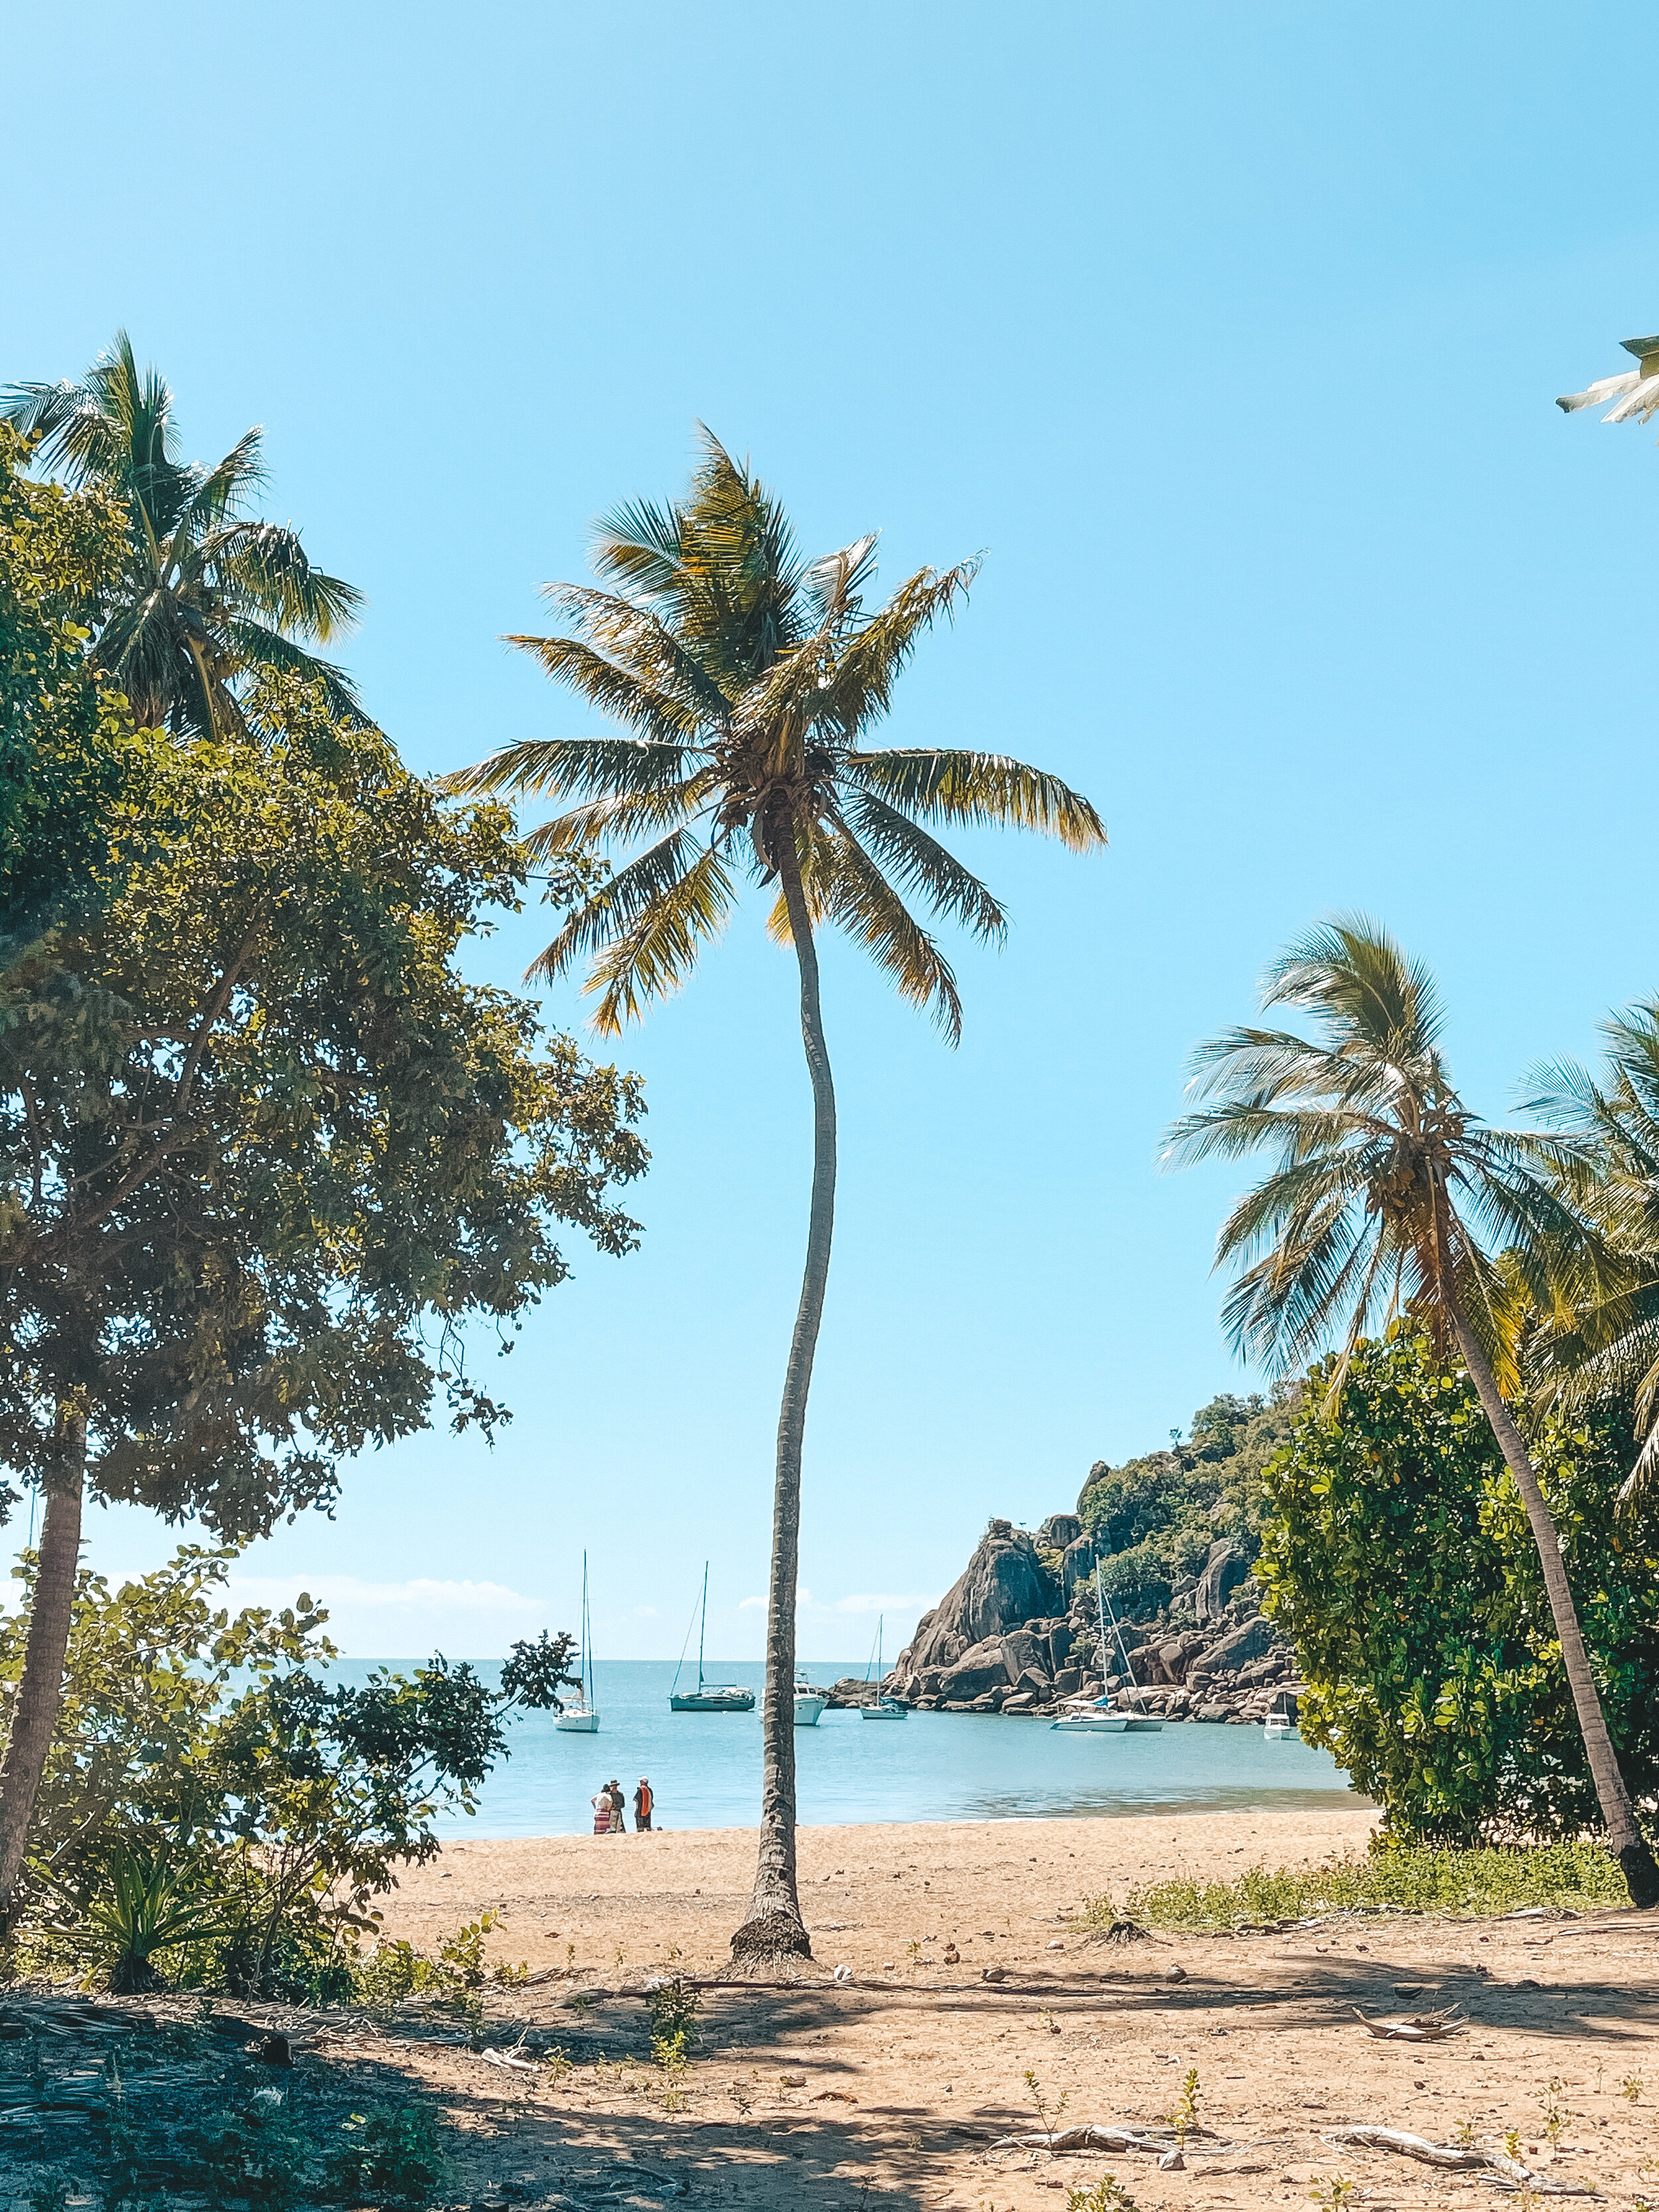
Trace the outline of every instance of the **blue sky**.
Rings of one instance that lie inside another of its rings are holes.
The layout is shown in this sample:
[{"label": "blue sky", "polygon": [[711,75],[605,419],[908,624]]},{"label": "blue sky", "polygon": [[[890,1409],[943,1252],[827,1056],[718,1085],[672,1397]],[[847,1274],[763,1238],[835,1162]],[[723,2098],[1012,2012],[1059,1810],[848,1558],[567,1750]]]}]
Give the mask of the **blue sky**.
[{"label": "blue sky", "polygon": [[[1492,1116],[1534,1057],[1593,1048],[1596,1019],[1659,981],[1647,862],[1655,798],[1651,617],[1641,560],[1659,501],[1652,434],[1558,414],[1552,397],[1624,366],[1618,339],[1659,326],[1647,145],[1659,33],[1642,21],[1565,36],[1559,8],[1276,4],[759,7],[136,9],[95,0],[78,15],[74,70],[40,43],[0,143],[8,229],[0,377],[78,372],[122,323],[174,383],[189,449],[206,459],[263,422],[273,472],[268,506],[370,599],[350,659],[374,709],[420,769],[448,768],[509,738],[593,726],[498,638],[538,624],[538,584],[582,574],[589,518],[618,499],[683,484],[699,418],[755,459],[816,550],[881,528],[885,580],[985,548],[972,603],[904,678],[890,738],[1006,748],[1065,774],[1109,818],[1110,852],[1087,860],[1010,837],[962,841],[1013,910],[1005,952],[961,951],[968,1033],[954,1054],[848,951],[827,951],[824,993],[843,1127],[837,1246],[808,1442],[802,1644],[809,1656],[861,1655],[884,1605],[890,1650],[996,1512],[1029,1520],[1070,1504],[1091,1461],[1146,1449],[1242,1373],[1219,1336],[1210,1248],[1231,1176],[1160,1175],[1156,1155],[1194,1040],[1248,1011],[1261,968],[1287,938],[1334,907],[1381,915],[1437,970],[1463,1087]],[[571,1621],[586,1545],[602,1650],[672,1656],[710,1553],[712,1648],[758,1653],[775,1402],[804,1237],[810,1124],[788,969],[750,903],[692,988],[625,1042],[651,1101],[642,1252],[620,1263],[583,1251],[501,1378],[519,1419],[494,1452],[437,1434],[351,1468],[337,1519],[289,1528],[242,1563],[257,1595],[323,1588],[351,1651],[490,1653],[529,1628]],[[90,1556],[115,1571],[153,1564],[171,1537],[125,1512],[93,1516]],[[514,979],[550,927],[532,912],[476,952],[477,973]],[[574,986],[548,1012],[580,1021]]]}]

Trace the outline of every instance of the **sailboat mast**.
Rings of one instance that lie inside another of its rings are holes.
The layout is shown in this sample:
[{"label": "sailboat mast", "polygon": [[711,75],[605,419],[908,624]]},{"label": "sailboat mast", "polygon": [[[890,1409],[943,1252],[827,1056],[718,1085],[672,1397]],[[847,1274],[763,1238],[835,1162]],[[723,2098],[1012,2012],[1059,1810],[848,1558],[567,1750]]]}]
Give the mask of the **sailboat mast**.
[{"label": "sailboat mast", "polygon": [[704,1680],[704,1645],[706,1625],[707,1593],[709,1568],[706,1561],[700,1620],[698,1686],[700,1694],[702,1690]]}]

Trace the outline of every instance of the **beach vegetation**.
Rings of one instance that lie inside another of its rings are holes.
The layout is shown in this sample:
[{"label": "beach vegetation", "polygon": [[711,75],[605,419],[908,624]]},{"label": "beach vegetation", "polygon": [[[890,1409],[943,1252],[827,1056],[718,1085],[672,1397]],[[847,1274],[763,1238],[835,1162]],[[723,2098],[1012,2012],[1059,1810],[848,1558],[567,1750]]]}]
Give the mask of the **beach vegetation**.
[{"label": "beach vegetation", "polygon": [[[1334,1403],[1328,1395],[1335,1359],[1315,1370],[1289,1442],[1264,1472],[1261,1552],[1255,1571],[1268,1616],[1294,1644],[1307,1686],[1297,1716],[1304,1740],[1330,1750],[1359,1790],[1382,1806],[1390,1837],[1455,1846],[1573,1838],[1596,1825],[1597,1800],[1528,1518],[1465,1368],[1437,1358],[1427,1331],[1402,1320],[1386,1338],[1353,1345]],[[1659,1723],[1650,1690],[1659,1669],[1659,1498],[1644,1493],[1620,1510],[1618,1493],[1635,1450],[1628,1412],[1605,1407],[1537,1413],[1528,1423],[1528,1451],[1571,1580],[1602,1709],[1626,1782],[1639,1802],[1659,1797]]]},{"label": "beach vegetation", "polygon": [[[1336,1917],[1407,1913],[1440,1918],[1487,1917],[1531,1908],[1581,1911],[1626,1905],[1630,1897],[1620,1870],[1595,1844],[1582,1839],[1534,1848],[1449,1850],[1403,1844],[1313,1867],[1254,1867],[1226,1882],[1182,1877],[1133,1887],[1122,1911],[1140,1923],[1172,1931],[1202,1933],[1277,1927]],[[1076,1924],[1104,1931],[1120,1917],[1109,1895],[1084,1900]]]},{"label": "beach vegetation", "polygon": [[155,368],[141,370],[124,331],[81,380],[16,385],[0,396],[0,412],[21,434],[36,465],[56,471],[71,488],[97,491],[112,507],[120,522],[97,599],[91,643],[92,665],[126,696],[137,723],[196,737],[228,736],[243,729],[246,691],[261,670],[297,674],[316,684],[332,713],[350,719],[360,713],[355,688],[343,670],[310,649],[343,635],[361,610],[362,594],[312,564],[295,529],[263,520],[252,509],[265,477],[260,430],[251,428],[217,463],[205,466],[180,458],[173,393]]},{"label": "beach vegetation", "polygon": [[1090,2183],[1067,2187],[1067,2212],[1135,2212],[1135,2201],[1122,2183],[1109,2172],[1103,2172]]},{"label": "beach vegetation", "polygon": [[38,1489],[44,1509],[23,1667],[9,1698],[0,1782],[0,1921],[11,1912],[58,1711],[86,1500],[136,1503],[238,1544],[336,1496],[344,1460],[425,1426],[441,1406],[454,1427],[490,1433],[507,1416],[470,1366],[473,1327],[508,1350],[525,1313],[568,1273],[557,1235],[569,1225],[614,1254],[637,1241],[614,1192],[643,1168],[638,1084],[543,1030],[527,1000],[463,979],[462,942],[517,904],[529,863],[501,805],[454,805],[406,771],[380,732],[336,712],[319,678],[252,671],[238,689],[236,724],[210,737],[144,727],[95,657],[100,609],[118,586],[107,501],[27,482],[15,432],[0,423],[0,1147],[10,1166],[0,1202],[0,1464]]},{"label": "beach vegetation", "polygon": [[1219,1231],[1217,1263],[1237,1269],[1223,1315],[1233,1343],[1274,1372],[1297,1372],[1335,1336],[1342,1346],[1325,1376],[1324,1412],[1334,1419],[1354,1351],[1374,1320],[1383,1325],[1407,1314],[1427,1334],[1437,1361],[1462,1363],[1524,1509],[1604,1836],[1638,1905],[1659,1905],[1659,1863],[1642,1831],[1604,1709],[1554,1520],[1522,1427],[1528,1409],[1518,1326],[1528,1304],[1547,1311],[1556,1300],[1562,1262],[1589,1250],[1585,1222],[1536,1139],[1482,1124],[1455,1091],[1440,1047],[1441,1015],[1431,976],[1374,922],[1352,916],[1320,927],[1290,949],[1268,973],[1262,1008],[1309,1016],[1311,1036],[1275,1027],[1236,1027],[1200,1048],[1194,1082],[1195,1104],[1171,1131],[1171,1155],[1182,1160],[1275,1156],[1267,1176],[1239,1200]]},{"label": "beach vegetation", "polygon": [[932,832],[998,825],[1046,833],[1080,853],[1105,841],[1095,808],[1057,778],[1002,754],[952,747],[886,748],[871,742],[891,708],[895,684],[924,635],[964,599],[978,562],[917,571],[881,606],[866,606],[877,569],[873,534],[816,561],[802,556],[781,502],[707,433],[702,459],[684,502],[633,502],[605,519],[594,541],[599,583],[548,587],[566,631],[512,640],[617,726],[608,737],[524,739],[449,781],[474,797],[562,799],[567,810],[530,834],[528,850],[554,865],[594,845],[643,848],[577,900],[530,973],[547,982],[586,960],[597,1030],[609,1035],[682,986],[728,920],[744,877],[771,895],[769,933],[796,958],[802,1036],[813,1103],[813,1168],[803,1284],[786,1368],[775,1459],[759,1856],[750,1908],[732,1941],[735,1955],[811,1954],[796,1891],[793,1698],[801,1459],[810,1387],[830,1264],[836,1170],[836,1106],[820,999],[817,933],[837,927],[872,957],[905,1000],[932,1013],[951,1043],[962,1030],[961,996],[947,955],[909,902],[992,945],[1006,934],[1005,909],[985,885]]},{"label": "beach vegetation", "polygon": [[1079,1495],[1077,1513],[1097,1552],[1105,1592],[1121,1611],[1167,1607],[1178,1583],[1201,1572],[1217,1538],[1227,1538],[1247,1565],[1255,1555],[1264,1505],[1261,1473],[1290,1434],[1303,1388],[1297,1378],[1278,1382],[1268,1394],[1221,1394],[1194,1413],[1184,1441],[1178,1433],[1169,1445],[1115,1467],[1097,1462]]},{"label": "beach vegetation", "polygon": [[424,2212],[444,2194],[452,2173],[434,2116],[424,2106],[407,2103],[379,2106],[362,2114],[352,2113],[344,2124],[345,2142],[336,2149],[329,2163],[329,2177],[341,2199],[347,2203],[367,2203],[386,2207],[388,2212]]},{"label": "beach vegetation", "polygon": [[[234,1553],[185,1546],[165,1568],[117,1589],[88,1570],[77,1578],[61,1722],[47,1756],[22,1875],[14,1944],[21,1963],[57,1967],[115,1989],[188,1986],[297,2001],[392,2003],[418,1993],[448,2002],[513,1972],[486,1962],[495,1915],[464,1927],[428,1959],[405,1944],[380,1943],[377,1899],[392,1887],[398,1868],[434,1856],[439,1815],[475,1808],[478,1787],[507,1749],[513,1712],[551,1704],[570,1662],[570,1638],[548,1636],[517,1646],[495,1683],[439,1658],[405,1674],[378,1670],[361,1686],[329,1681],[323,1613],[302,1595],[297,1610],[229,1609],[218,1602]],[[27,1610],[0,1617],[0,1689],[13,1690],[26,1662]],[[27,1556],[18,1571],[27,1592],[35,1565]]]}]

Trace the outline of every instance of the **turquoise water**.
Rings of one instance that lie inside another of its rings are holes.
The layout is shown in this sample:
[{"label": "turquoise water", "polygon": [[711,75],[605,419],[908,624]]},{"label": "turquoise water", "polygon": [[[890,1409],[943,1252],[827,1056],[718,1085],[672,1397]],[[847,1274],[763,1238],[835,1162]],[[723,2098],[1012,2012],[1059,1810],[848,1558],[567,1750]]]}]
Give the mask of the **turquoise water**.
[{"label": "turquoise water", "polygon": [[[1087,1736],[1055,1733],[1047,1723],[969,1714],[911,1713],[903,1722],[866,1723],[855,1712],[825,1712],[817,1728],[796,1729],[799,1817],[809,1824],[1077,1816],[1275,1807],[1339,1808],[1359,1802],[1329,1755],[1297,1744],[1267,1744],[1259,1729],[1185,1723],[1148,1735]],[[622,1782],[629,1806],[637,1777],[648,1774],[656,1793],[660,1828],[752,1826],[757,1819],[761,1769],[760,1714],[672,1715],[667,1704],[673,1663],[635,1661],[599,1667],[595,1687],[602,1723],[598,1735],[557,1733],[550,1715],[520,1714],[511,1727],[511,1754],[484,1784],[477,1820],[449,1820],[442,1827],[482,1837],[541,1836],[589,1830],[591,1796],[612,1776]],[[761,1663],[709,1663],[708,1680],[763,1688]],[[864,1671],[860,1662],[813,1667],[815,1682]],[[411,1662],[341,1662],[335,1673],[360,1680],[372,1665]]]}]

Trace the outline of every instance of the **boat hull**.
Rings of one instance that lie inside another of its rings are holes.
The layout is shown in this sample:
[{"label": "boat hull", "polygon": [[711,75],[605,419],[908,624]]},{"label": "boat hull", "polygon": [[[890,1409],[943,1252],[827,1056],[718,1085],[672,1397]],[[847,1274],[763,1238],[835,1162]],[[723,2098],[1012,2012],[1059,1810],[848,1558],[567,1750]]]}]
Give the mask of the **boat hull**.
[{"label": "boat hull", "polygon": [[798,1727],[812,1727],[817,1725],[827,1705],[827,1699],[817,1694],[803,1695],[797,1693],[794,1699],[794,1725]]},{"label": "boat hull", "polygon": [[730,1690],[711,1691],[672,1694],[670,1698],[671,1711],[678,1713],[726,1713],[746,1712],[753,1710],[756,1701],[753,1692],[735,1688]]},{"label": "boat hull", "polygon": [[908,1710],[903,1706],[890,1701],[883,1701],[876,1705],[860,1707],[860,1717],[866,1721],[902,1720],[908,1717]]},{"label": "boat hull", "polygon": [[1055,1721],[1051,1725],[1055,1731],[1079,1734],[1123,1734],[1133,1725],[1126,1715],[1115,1714],[1097,1716],[1075,1716]]},{"label": "boat hull", "polygon": [[576,1732],[591,1734],[599,1733],[600,1717],[597,1709],[583,1707],[571,1707],[558,1714],[555,1722],[556,1729],[561,1732]]},{"label": "boat hull", "polygon": [[1264,1725],[1264,1738],[1269,1741],[1300,1741],[1299,1729],[1295,1724],[1276,1724],[1269,1723]]}]

